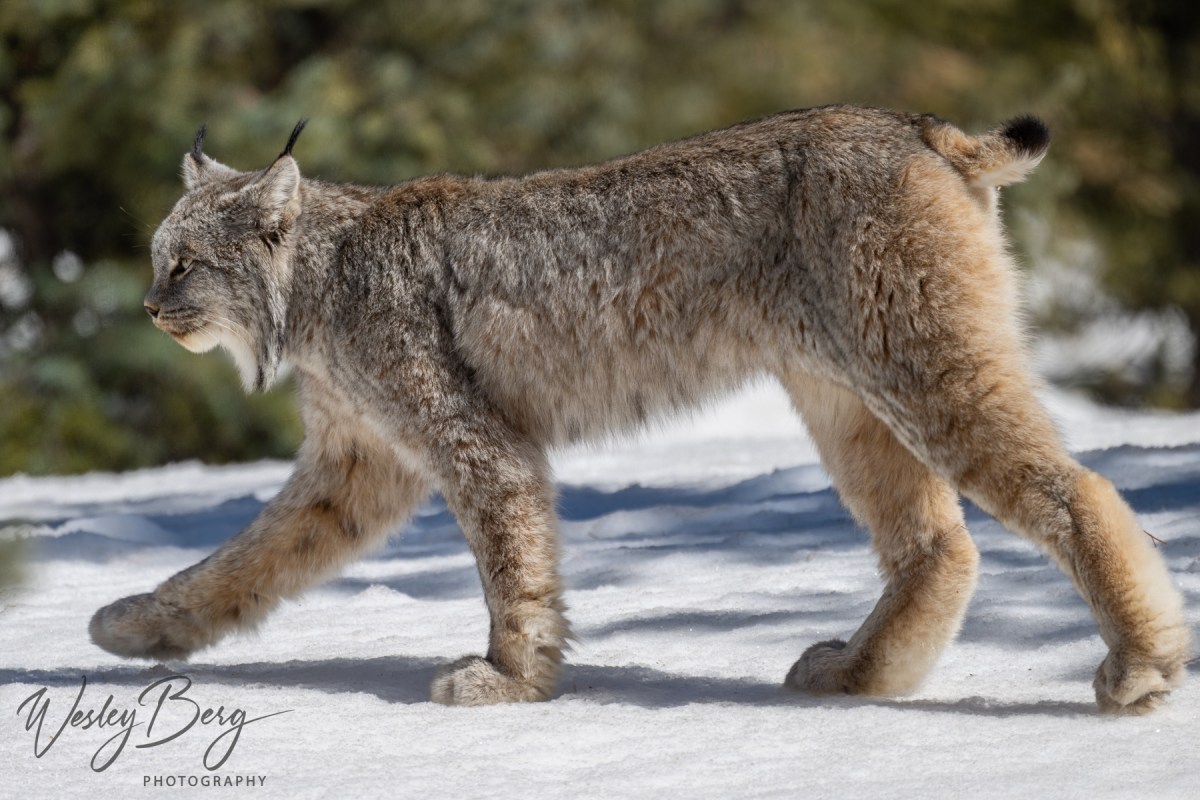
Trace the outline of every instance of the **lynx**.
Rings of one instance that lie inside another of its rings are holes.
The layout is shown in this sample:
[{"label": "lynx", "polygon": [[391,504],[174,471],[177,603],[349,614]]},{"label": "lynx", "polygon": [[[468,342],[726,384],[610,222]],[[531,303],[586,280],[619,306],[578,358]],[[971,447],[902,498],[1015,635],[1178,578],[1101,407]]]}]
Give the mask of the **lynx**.
[{"label": "lynx", "polygon": [[844,504],[870,532],[887,584],[877,605],[853,637],[810,645],[786,676],[786,685],[813,694],[899,695],[915,689],[956,634],[975,585],[978,555],[965,527],[959,493],[1049,552],[1089,605],[1109,650],[1093,680],[1100,711],[1137,714],[1157,707],[1183,676],[1190,645],[1180,597],[1154,545],[1110,483],[1072,460],[1038,399],[1023,350],[1014,274],[997,211],[997,188],[1022,180],[1048,150],[1049,131],[1033,116],[976,137],[932,116],[839,106],[781,113],[585,168],[539,172],[522,178],[430,177],[383,188],[302,179],[292,151],[303,122],[269,168],[239,172],[203,154],[203,127],[182,163],[186,191],[152,238],[153,282],[144,304],[155,325],[190,350],[228,349],[248,390],[270,386],[284,358],[294,369],[306,432],[291,479],[251,524],[208,557],[145,594],[124,598],[96,612],[89,629],[95,644],[119,656],[179,660],[263,616],[395,530],[433,489],[441,490],[476,558],[491,622],[487,655],[466,657],[442,667],[431,686],[435,702],[469,705],[549,699],[554,692],[569,634],[557,565],[555,496],[546,449],[639,425],[769,373],[781,382],[809,429]]}]

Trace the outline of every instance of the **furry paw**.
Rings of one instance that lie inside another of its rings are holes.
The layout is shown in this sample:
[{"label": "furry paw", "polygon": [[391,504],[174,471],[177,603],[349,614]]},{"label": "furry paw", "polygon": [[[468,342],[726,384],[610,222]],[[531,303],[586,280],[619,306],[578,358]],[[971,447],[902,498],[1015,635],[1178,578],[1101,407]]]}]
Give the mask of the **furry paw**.
[{"label": "furry paw", "polygon": [[141,594],[121,599],[99,610],[90,621],[89,631],[92,641],[106,651],[124,657],[162,660],[185,659],[197,648],[193,627],[188,623],[184,612],[161,602],[152,594]]},{"label": "furry paw", "polygon": [[814,695],[826,695],[850,693],[852,690],[848,682],[849,655],[846,650],[846,642],[839,640],[831,640],[811,645],[793,666],[785,679],[785,686]]},{"label": "furry paw", "polygon": [[523,682],[504,674],[486,659],[475,656],[467,656],[439,669],[431,688],[431,700],[446,705],[476,706],[510,702],[522,702],[543,701],[549,699],[553,687],[543,688]]},{"label": "furry paw", "polygon": [[1115,650],[1106,657],[1097,670],[1093,684],[1100,713],[1120,715],[1135,715],[1147,713],[1159,707],[1166,699],[1171,689],[1178,685],[1183,680],[1185,656],[1174,658],[1131,657]]}]

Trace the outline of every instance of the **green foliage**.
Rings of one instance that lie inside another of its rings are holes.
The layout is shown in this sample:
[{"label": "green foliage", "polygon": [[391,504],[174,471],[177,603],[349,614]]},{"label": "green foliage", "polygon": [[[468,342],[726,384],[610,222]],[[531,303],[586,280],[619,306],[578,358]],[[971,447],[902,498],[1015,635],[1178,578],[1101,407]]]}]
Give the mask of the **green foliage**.
[{"label": "green foliage", "polygon": [[[1017,218],[1018,245],[1027,261],[1068,257],[1055,247],[1096,239],[1105,253],[1103,277],[1119,299],[1137,309],[1176,306],[1200,332],[1200,41],[1195,4],[1122,0],[867,0],[853,3],[777,0],[266,0],[252,3],[227,0],[9,0],[0,7],[0,224],[14,248],[0,247],[0,474],[125,468],[190,457],[217,461],[290,454],[300,431],[285,391],[246,399],[223,356],[190,356],[148,326],[139,306],[151,272],[145,248],[154,227],[180,193],[178,164],[200,122],[209,122],[209,153],[241,169],[262,167],[277,153],[298,116],[313,118],[296,152],[306,174],[380,184],[436,171],[509,173],[600,159],[774,110],[833,102],[859,102],[932,111],[975,130],[1025,110],[1045,115],[1057,135],[1051,158],[1011,202],[1032,211],[1055,235],[1038,237]],[[1200,405],[1199,368],[1189,398]]]}]

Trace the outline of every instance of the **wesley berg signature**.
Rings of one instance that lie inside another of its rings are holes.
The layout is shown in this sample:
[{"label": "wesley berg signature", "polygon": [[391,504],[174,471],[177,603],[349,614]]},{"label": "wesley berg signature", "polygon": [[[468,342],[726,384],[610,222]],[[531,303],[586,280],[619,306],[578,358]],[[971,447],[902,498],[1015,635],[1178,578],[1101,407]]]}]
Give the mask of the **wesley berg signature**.
[{"label": "wesley berg signature", "polygon": [[138,694],[136,706],[123,707],[111,693],[98,705],[85,703],[87,676],[81,676],[81,685],[69,709],[63,714],[58,699],[53,706],[48,687],[41,688],[25,699],[17,709],[17,716],[25,715],[24,728],[33,734],[34,756],[40,758],[61,741],[68,729],[95,729],[114,732],[95,750],[90,762],[91,770],[102,772],[116,762],[132,739],[136,749],[154,748],[179,739],[195,729],[208,744],[202,755],[202,766],[211,771],[219,769],[231,756],[245,728],[252,723],[288,712],[280,711],[253,717],[241,708],[205,707],[187,694],[194,684],[187,676],[175,674],[156,680]]}]

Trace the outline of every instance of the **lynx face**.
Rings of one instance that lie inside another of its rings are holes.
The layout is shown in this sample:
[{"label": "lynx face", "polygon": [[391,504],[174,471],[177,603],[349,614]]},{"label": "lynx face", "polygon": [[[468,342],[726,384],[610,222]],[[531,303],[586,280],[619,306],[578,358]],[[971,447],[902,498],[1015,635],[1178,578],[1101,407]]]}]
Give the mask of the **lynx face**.
[{"label": "lynx face", "polygon": [[184,157],[183,172],[188,191],[157,230],[152,240],[153,282],[144,303],[155,325],[192,352],[204,352],[221,345],[231,353],[247,389],[262,389],[272,383],[280,358],[284,332],[292,227],[299,212],[300,176],[294,159],[285,153],[268,169],[258,173],[239,173],[199,153],[198,149]]}]

